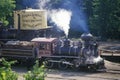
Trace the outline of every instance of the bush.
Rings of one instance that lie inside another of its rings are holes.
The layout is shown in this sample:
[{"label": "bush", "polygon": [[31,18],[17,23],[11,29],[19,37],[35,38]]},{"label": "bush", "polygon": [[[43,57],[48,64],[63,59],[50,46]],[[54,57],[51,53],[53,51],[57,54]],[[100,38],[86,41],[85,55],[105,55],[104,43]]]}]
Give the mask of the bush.
[{"label": "bush", "polygon": [[[3,57],[0,62],[1,64],[2,62],[2,67],[0,67],[0,80],[18,80],[18,74],[13,71],[12,72],[11,65],[15,63],[17,61],[9,61],[11,62],[6,61]],[[32,71],[28,71],[23,77],[26,79],[24,80],[45,80],[46,72],[45,74],[45,69],[43,65],[40,67],[39,68],[39,63],[37,59],[35,66],[34,64],[33,69]]]},{"label": "bush", "polygon": [[25,80],[45,80],[45,74],[46,76],[45,71],[45,70],[44,66],[39,67],[39,63],[37,59],[35,66],[34,64],[33,69],[32,71],[28,71],[24,76]]},{"label": "bush", "polygon": [[18,78],[18,74],[12,71],[11,66],[11,65],[15,63],[17,61],[9,61],[11,62],[6,61],[3,57],[0,62],[2,63],[3,67],[0,67],[0,80],[17,80]]}]

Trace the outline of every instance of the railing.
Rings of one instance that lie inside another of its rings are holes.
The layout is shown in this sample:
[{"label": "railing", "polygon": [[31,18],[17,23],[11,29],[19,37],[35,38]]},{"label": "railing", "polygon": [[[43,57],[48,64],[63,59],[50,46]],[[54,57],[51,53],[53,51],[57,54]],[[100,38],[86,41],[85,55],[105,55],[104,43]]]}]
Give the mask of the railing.
[{"label": "railing", "polygon": [[103,49],[99,49],[100,55],[103,56],[120,56],[120,50],[111,50]]}]

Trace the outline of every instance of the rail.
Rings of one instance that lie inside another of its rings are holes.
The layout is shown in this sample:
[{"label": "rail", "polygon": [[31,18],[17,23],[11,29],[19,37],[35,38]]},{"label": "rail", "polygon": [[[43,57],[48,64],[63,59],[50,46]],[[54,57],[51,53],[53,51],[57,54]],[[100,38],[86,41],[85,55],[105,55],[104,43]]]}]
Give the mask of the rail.
[{"label": "rail", "polygon": [[120,50],[111,50],[103,49],[99,49],[100,55],[103,56],[120,56]]}]

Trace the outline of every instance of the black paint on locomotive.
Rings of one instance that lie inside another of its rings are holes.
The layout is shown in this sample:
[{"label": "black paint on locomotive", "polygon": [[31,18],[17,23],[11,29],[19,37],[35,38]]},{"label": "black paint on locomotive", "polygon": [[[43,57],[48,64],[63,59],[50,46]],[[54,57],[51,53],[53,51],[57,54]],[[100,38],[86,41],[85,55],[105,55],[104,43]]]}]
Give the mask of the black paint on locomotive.
[{"label": "black paint on locomotive", "polygon": [[[70,56],[78,56],[81,50],[81,46],[83,46],[79,43],[81,42],[75,43],[76,42],[71,42],[70,40],[66,38],[66,39],[63,40],[59,40],[56,47],[55,48],[55,53],[53,53],[57,55]],[[75,45],[76,44],[78,45]]]}]

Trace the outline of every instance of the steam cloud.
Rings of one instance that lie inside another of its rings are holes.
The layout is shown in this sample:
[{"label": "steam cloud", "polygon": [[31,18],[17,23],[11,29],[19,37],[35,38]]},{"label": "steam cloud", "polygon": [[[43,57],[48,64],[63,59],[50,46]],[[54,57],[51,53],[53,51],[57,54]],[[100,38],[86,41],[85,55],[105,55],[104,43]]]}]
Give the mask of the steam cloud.
[{"label": "steam cloud", "polygon": [[41,9],[46,9],[48,13],[48,19],[49,17],[51,21],[50,22],[55,24],[60,30],[63,30],[67,38],[68,36],[68,35],[70,27],[70,23],[72,12],[69,10],[63,9],[61,8],[57,9],[52,9],[49,5],[49,7],[45,5],[49,3],[50,3],[51,0],[40,0],[39,3],[40,10]]},{"label": "steam cloud", "polygon": [[59,29],[63,30],[67,38],[69,31],[70,25],[71,15],[72,15],[71,11],[68,11],[64,9],[61,9],[57,10],[53,10],[51,15],[51,19],[59,28]]},{"label": "steam cloud", "polygon": [[66,35],[67,37],[68,35],[70,27],[72,30],[85,32],[89,32],[88,26],[87,23],[87,19],[85,14],[83,10],[82,11],[83,5],[82,7],[83,3],[83,0],[58,0],[59,2],[57,4],[52,2],[52,0],[24,0],[23,4],[24,3],[27,7],[28,6],[32,8],[35,8],[40,9],[47,10],[48,16],[48,18],[49,22],[53,23],[55,25],[60,29],[63,30]]},{"label": "steam cloud", "polygon": [[40,9],[41,9],[49,10],[51,8],[48,9],[48,7],[46,5],[51,1],[49,0],[38,0],[37,4]]}]

